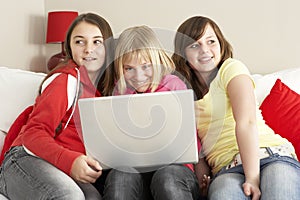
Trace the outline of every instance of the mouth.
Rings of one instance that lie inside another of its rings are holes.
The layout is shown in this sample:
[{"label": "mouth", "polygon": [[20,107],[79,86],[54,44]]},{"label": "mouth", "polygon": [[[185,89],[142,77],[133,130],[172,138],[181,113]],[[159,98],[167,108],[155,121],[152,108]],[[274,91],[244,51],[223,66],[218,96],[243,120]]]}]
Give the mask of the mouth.
[{"label": "mouth", "polygon": [[141,81],[139,82],[135,82],[136,85],[143,85],[148,81]]},{"label": "mouth", "polygon": [[202,57],[198,59],[198,62],[201,63],[207,63],[211,61],[213,61],[211,60],[215,57],[211,56],[204,56],[206,57]]},{"label": "mouth", "polygon": [[149,79],[148,78],[142,81],[135,80],[131,80],[132,82],[133,83],[137,85],[142,85],[149,82]]},{"label": "mouth", "polygon": [[203,56],[205,57],[201,57],[197,60],[202,61],[208,61],[214,58],[212,57],[214,56]]},{"label": "mouth", "polygon": [[86,61],[92,61],[96,60],[96,58],[90,57],[84,57],[83,60]]},{"label": "mouth", "polygon": [[132,85],[135,89],[139,89],[143,88],[143,87],[148,85],[149,81],[147,80],[143,80],[145,81],[132,81]]}]

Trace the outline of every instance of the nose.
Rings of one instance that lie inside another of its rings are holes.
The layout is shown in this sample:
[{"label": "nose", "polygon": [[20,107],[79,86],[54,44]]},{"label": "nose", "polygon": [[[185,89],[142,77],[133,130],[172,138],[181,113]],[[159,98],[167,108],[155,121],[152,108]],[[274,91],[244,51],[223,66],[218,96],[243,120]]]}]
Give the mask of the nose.
[{"label": "nose", "polygon": [[202,53],[205,53],[209,51],[209,49],[207,45],[203,44],[201,44],[199,49],[200,49],[201,54]]},{"label": "nose", "polygon": [[93,44],[89,43],[87,43],[85,49],[85,53],[89,54],[93,53],[94,49]]},{"label": "nose", "polygon": [[144,74],[145,74],[143,70],[138,68],[135,73],[134,77],[136,81],[143,81],[144,79]]}]

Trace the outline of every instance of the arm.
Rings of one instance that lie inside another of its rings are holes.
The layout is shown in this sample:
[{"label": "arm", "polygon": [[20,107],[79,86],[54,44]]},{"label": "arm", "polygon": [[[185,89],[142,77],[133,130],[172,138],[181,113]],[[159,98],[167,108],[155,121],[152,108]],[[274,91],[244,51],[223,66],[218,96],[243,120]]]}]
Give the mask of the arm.
[{"label": "arm", "polygon": [[[78,150],[82,147],[77,146],[78,151],[71,150],[55,140],[55,130],[57,126],[62,120],[63,118],[70,117],[66,114],[72,105],[75,96],[76,90],[72,90],[77,87],[77,79],[69,74],[61,73],[63,74],[57,75],[57,74],[45,81],[43,85],[43,90],[41,94],[37,99],[22,138],[22,143],[26,148],[39,157],[47,161],[66,173],[76,180],[85,183],[95,182],[98,177],[102,174],[102,169],[98,162],[92,158],[84,155],[84,149]],[[66,134],[63,139],[67,145],[81,145],[75,137],[78,133],[73,129],[65,129],[61,134]]]},{"label": "arm", "polygon": [[[68,79],[68,75],[63,73],[51,80],[43,84],[44,88],[43,92],[37,98],[33,110],[23,131],[22,142],[23,146],[24,146],[34,154],[39,157],[44,159],[68,174],[71,167],[71,165],[75,158],[82,154],[82,153],[72,151],[65,148],[61,145],[56,142],[55,137],[55,130],[63,118],[66,114],[68,107],[68,92],[67,88]],[[73,82],[76,84],[76,81]]]},{"label": "arm", "polygon": [[227,87],[227,91],[229,96],[232,107],[233,115],[236,123],[236,127],[235,129],[237,141],[242,161],[245,175],[245,183],[243,184],[244,192],[247,196],[252,195],[253,200],[259,199],[260,195],[260,191],[259,187],[260,181],[259,179],[260,175],[258,151],[258,132],[256,124],[256,104],[253,84],[249,76],[245,75],[238,75],[232,79],[229,83]]}]

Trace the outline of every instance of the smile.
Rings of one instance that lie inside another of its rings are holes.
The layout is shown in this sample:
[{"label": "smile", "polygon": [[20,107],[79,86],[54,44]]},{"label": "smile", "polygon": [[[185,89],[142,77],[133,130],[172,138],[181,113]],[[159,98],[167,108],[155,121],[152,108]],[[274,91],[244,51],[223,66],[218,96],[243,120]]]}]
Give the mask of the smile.
[{"label": "smile", "polygon": [[91,61],[96,60],[96,58],[88,57],[82,59],[86,61]]},{"label": "smile", "polygon": [[212,58],[213,60],[213,56],[208,56],[210,57],[203,57],[197,60],[200,62],[207,62],[211,60]]},{"label": "smile", "polygon": [[146,83],[146,81],[142,81],[144,82],[134,82],[138,85],[142,85]]},{"label": "smile", "polygon": [[143,81],[140,81],[132,80],[132,83],[136,85],[143,85],[147,83],[148,83],[148,79],[147,79]]}]

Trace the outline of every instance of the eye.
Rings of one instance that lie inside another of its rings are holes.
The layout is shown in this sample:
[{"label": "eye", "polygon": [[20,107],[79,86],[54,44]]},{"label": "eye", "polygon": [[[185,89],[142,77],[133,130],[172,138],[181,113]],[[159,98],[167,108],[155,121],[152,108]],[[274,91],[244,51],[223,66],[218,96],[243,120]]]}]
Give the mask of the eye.
[{"label": "eye", "polygon": [[194,48],[198,48],[199,46],[199,44],[198,43],[194,43],[192,44],[188,47],[193,49]]},{"label": "eye", "polygon": [[210,40],[209,39],[208,44],[213,44],[217,41],[213,40]]},{"label": "eye", "polygon": [[98,39],[100,40],[96,40],[95,39],[94,44],[98,45],[102,45],[103,43],[103,39]]},{"label": "eye", "polygon": [[84,45],[84,41],[82,40],[75,40],[75,44],[82,45]]},{"label": "eye", "polygon": [[124,66],[124,71],[127,72],[134,70],[133,69],[133,68],[128,66]]},{"label": "eye", "polygon": [[149,69],[153,66],[150,64],[144,64],[146,65],[142,65],[142,69],[145,70]]}]

